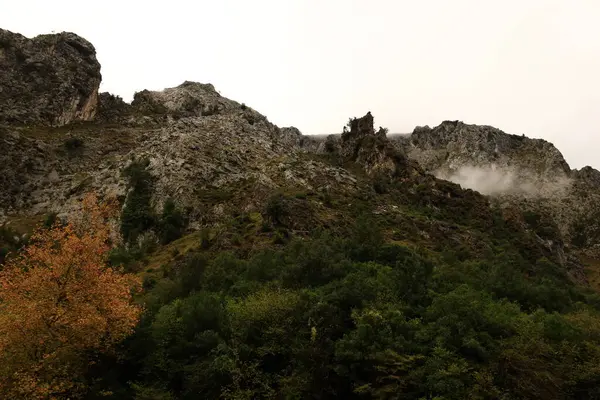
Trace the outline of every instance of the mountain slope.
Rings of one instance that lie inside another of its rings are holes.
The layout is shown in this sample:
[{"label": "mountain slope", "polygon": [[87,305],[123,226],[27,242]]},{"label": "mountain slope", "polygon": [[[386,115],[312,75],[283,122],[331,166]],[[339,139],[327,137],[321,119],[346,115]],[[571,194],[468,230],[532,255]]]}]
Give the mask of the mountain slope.
[{"label": "mountain slope", "polygon": [[[410,136],[390,139],[385,128],[375,131],[372,113],[350,120],[342,135],[325,138],[305,137],[296,128],[279,128],[250,107],[222,97],[211,84],[185,82],[175,88],[137,92],[131,105],[108,93],[99,93],[96,113],[86,121],[36,117],[38,109],[19,100],[22,93],[12,92],[13,104],[33,108],[30,124],[3,118],[0,137],[0,181],[0,262],[16,255],[34,224],[70,218],[79,210],[83,193],[95,190],[101,198],[116,197],[122,206],[106,268],[120,268],[143,276],[144,292],[136,298],[146,310],[133,335],[121,343],[117,354],[87,354],[78,393],[55,393],[56,397],[164,399],[228,398],[359,398],[532,399],[597,398],[600,381],[600,295],[590,287],[584,266],[594,264],[592,224],[579,228],[570,226],[595,200],[600,174],[590,168],[572,172],[558,151],[548,143],[505,134],[493,128],[446,122],[434,129],[418,129]],[[465,168],[481,172],[486,179],[462,180]],[[479,185],[497,173],[506,177],[487,189]],[[72,97],[56,98],[58,111],[74,103]],[[17,61],[10,67],[28,76]],[[77,76],[78,63],[69,63]]]}]

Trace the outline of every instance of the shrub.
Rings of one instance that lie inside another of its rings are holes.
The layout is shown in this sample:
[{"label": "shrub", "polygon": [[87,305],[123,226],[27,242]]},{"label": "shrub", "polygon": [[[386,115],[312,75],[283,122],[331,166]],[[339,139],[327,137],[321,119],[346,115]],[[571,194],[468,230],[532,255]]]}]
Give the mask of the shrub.
[{"label": "shrub", "polygon": [[390,185],[389,178],[382,174],[380,174],[373,178],[373,188],[377,194],[385,194],[389,193],[390,189]]},{"label": "shrub", "polygon": [[48,214],[44,220],[44,225],[46,228],[50,228],[54,226],[57,221],[57,213],[53,212],[49,214]]},{"label": "shrub", "polygon": [[201,248],[203,249],[207,249],[209,248],[211,244],[210,235],[210,229],[206,228],[203,228],[200,233],[200,238]]},{"label": "shrub", "polygon": [[331,153],[335,152],[336,148],[335,138],[332,136],[328,136],[325,142],[325,149],[327,153]]},{"label": "shrub", "polygon": [[9,253],[17,252],[19,250],[25,245],[27,244],[27,238],[23,239],[15,230],[8,226],[0,226],[0,265],[4,264]]},{"label": "shrub", "polygon": [[271,219],[274,224],[281,224],[282,220],[286,213],[285,209],[284,198],[283,194],[277,194],[270,197],[267,203],[266,208],[266,213]]},{"label": "shrub", "polygon": [[278,230],[274,233],[273,238],[273,244],[277,244],[281,245],[286,243],[287,242],[289,237],[289,232],[288,234],[287,230],[283,229],[284,230]]},{"label": "shrub", "polygon": [[64,145],[67,150],[71,153],[75,152],[83,147],[84,143],[82,139],[76,137],[72,137],[65,140]]}]

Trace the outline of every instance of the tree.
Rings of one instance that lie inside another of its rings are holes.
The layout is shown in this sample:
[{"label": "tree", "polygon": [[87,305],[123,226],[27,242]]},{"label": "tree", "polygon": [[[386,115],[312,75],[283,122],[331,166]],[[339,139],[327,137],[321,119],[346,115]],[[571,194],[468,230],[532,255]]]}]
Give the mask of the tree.
[{"label": "tree", "polygon": [[145,160],[136,161],[131,164],[125,169],[124,174],[128,179],[131,189],[126,200],[121,217],[121,232],[125,241],[130,244],[135,242],[140,234],[156,225],[156,217],[151,205],[151,201],[154,182],[154,179],[147,169],[149,162],[146,158]]},{"label": "tree", "polygon": [[173,199],[169,198],[166,201],[163,207],[163,211],[160,220],[159,232],[162,244],[167,244],[181,237],[186,227],[186,219],[184,214],[178,209],[176,204]]},{"label": "tree", "polygon": [[132,294],[141,284],[135,276],[123,274],[106,266],[111,234],[108,220],[115,208],[110,204],[99,205],[94,194],[84,197],[82,218],[65,224],[55,224],[51,229],[39,229],[32,236],[30,244],[18,255],[10,259],[0,273],[0,398],[53,398],[67,394],[72,397],[83,388],[82,377],[89,362],[86,355],[107,350],[131,333],[139,318],[142,309],[132,302]]}]

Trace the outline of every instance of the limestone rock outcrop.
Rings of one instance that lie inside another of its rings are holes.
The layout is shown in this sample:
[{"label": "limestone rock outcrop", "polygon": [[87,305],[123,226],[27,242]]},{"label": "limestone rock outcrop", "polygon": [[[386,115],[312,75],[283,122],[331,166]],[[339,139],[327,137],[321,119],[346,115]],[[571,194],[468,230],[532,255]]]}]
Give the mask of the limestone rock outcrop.
[{"label": "limestone rock outcrop", "polygon": [[395,148],[386,136],[388,130],[381,128],[376,132],[374,128],[374,118],[369,111],[364,117],[351,119],[348,126],[341,135],[338,145],[333,137],[329,137],[325,142],[325,151],[338,151],[343,160],[354,162],[364,167],[367,174],[372,175],[382,173],[389,176],[399,176],[407,173],[411,169],[408,161],[400,149]]},{"label": "limestone rock outcrop", "polygon": [[65,32],[57,34],[40,35],[30,39],[16,33],[0,29],[0,123],[61,126],[77,121],[89,121],[94,119],[98,105],[98,90],[101,80],[100,65],[96,58],[96,52],[94,46],[86,40],[73,33]]},{"label": "limestone rock outcrop", "polygon": [[525,196],[544,192],[549,195],[558,193],[570,185],[570,168],[559,151],[550,143],[541,139],[531,139],[524,136],[506,134],[500,130],[490,126],[469,125],[459,121],[445,121],[435,128],[417,127],[411,135],[394,138],[395,145],[404,151],[408,157],[416,161],[426,170],[441,178],[448,179],[486,194],[495,194],[518,193]]},{"label": "limestone rock outcrop", "polygon": [[110,94],[102,94],[97,123],[81,125],[77,124],[61,127],[28,127],[9,125],[0,130],[0,145],[11,150],[0,154],[0,184],[5,190],[0,192],[0,224],[19,215],[41,215],[51,212],[66,214],[78,206],[82,192],[93,190],[102,195],[125,197],[128,189],[127,180],[121,172],[134,160],[148,160],[147,170],[155,178],[152,203],[158,211],[166,199],[174,196],[181,206],[197,211],[190,215],[191,228],[211,219],[218,220],[224,209],[233,208],[237,211],[262,204],[265,195],[277,187],[295,187],[317,192],[330,187],[343,191],[356,191],[356,179],[348,171],[311,159],[302,144],[310,141],[295,128],[280,128],[269,122],[265,116],[249,107],[223,97],[210,85],[190,82],[159,92],[142,91],[130,105]]}]

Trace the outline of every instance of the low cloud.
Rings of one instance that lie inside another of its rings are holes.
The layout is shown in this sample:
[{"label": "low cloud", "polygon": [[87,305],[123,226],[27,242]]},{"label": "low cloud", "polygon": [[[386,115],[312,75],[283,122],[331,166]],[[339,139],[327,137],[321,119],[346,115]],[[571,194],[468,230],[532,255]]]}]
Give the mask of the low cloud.
[{"label": "low cloud", "polygon": [[507,167],[498,167],[493,165],[488,167],[472,166],[463,166],[451,172],[445,171],[439,171],[435,173],[436,177],[454,182],[461,185],[464,188],[468,188],[487,195],[518,194],[528,197],[543,197],[563,194],[572,182],[566,177],[557,177],[551,180],[546,179],[542,179],[534,174],[522,169],[518,169]]}]

